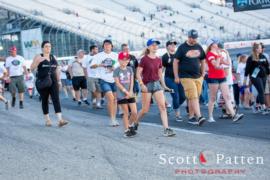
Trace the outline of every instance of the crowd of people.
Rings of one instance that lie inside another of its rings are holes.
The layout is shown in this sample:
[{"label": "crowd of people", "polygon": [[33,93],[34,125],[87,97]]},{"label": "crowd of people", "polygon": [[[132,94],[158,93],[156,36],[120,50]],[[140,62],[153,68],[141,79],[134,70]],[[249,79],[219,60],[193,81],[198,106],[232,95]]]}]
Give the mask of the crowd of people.
[{"label": "crowd of people", "polygon": [[[185,104],[188,117],[188,123],[201,126],[206,122],[212,123],[217,121],[213,111],[220,107],[222,114],[219,118],[229,119],[233,122],[237,122],[243,118],[244,114],[240,113],[241,108],[252,109],[254,113],[261,113],[265,115],[270,113],[270,81],[269,58],[262,43],[254,43],[250,55],[237,54],[237,66],[232,60],[222,41],[217,38],[211,38],[206,41],[206,50],[198,43],[198,31],[190,30],[186,41],[178,46],[178,42],[170,39],[166,44],[167,51],[163,56],[159,57],[158,53],[160,41],[152,38],[147,41],[145,49],[139,57],[131,56],[128,44],[122,44],[120,53],[113,52],[113,42],[109,39],[104,40],[101,53],[96,45],[90,45],[88,54],[83,50],[78,50],[74,59],[68,62],[58,62],[56,57],[51,52],[53,47],[49,41],[42,41],[42,53],[35,56],[30,68],[26,68],[24,58],[18,54],[15,46],[10,48],[10,56],[5,59],[5,64],[0,67],[0,100],[4,102],[6,109],[16,106],[17,92],[19,99],[19,108],[24,109],[24,96],[26,88],[30,98],[35,94],[39,94],[46,127],[53,126],[49,114],[49,103],[52,103],[57,117],[59,127],[67,125],[68,121],[63,118],[59,92],[63,93],[65,98],[70,98],[80,106],[84,104],[98,110],[103,108],[106,101],[109,118],[109,125],[113,127],[119,126],[116,116],[118,111],[122,113],[125,137],[134,137],[137,133],[140,122],[148,112],[153,102],[157,104],[161,121],[164,129],[163,135],[167,137],[175,136],[175,132],[169,127],[168,110],[171,104],[175,114],[175,121],[180,122],[184,120],[179,109]],[[201,104],[208,105],[208,118],[204,117],[201,112]],[[11,102],[3,95],[6,88],[11,92]],[[170,93],[171,99],[166,98],[165,93]],[[141,103],[141,109],[137,110],[137,103]],[[138,102],[139,93],[141,98]]]}]

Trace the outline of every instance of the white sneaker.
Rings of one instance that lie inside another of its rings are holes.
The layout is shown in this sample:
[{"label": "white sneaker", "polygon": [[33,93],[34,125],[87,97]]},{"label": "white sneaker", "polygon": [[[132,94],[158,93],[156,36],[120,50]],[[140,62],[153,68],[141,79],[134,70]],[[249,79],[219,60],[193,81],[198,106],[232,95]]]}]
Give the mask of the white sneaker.
[{"label": "white sneaker", "polygon": [[119,126],[120,125],[118,121],[119,120],[115,120],[116,127],[117,126]]},{"label": "white sneaker", "polygon": [[210,122],[216,122],[213,117],[211,117],[208,119],[208,122],[212,123]]},{"label": "white sneaker", "polygon": [[116,120],[111,120],[110,125],[110,126],[114,127],[119,126],[119,122]]}]

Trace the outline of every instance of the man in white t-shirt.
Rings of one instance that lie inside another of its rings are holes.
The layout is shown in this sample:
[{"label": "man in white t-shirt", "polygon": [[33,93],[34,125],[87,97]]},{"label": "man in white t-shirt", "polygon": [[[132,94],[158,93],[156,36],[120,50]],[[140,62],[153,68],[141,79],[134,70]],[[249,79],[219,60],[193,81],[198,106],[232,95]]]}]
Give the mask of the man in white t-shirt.
[{"label": "man in white t-shirt", "polygon": [[91,64],[91,68],[95,69],[99,72],[97,76],[100,80],[99,79],[101,89],[103,93],[104,93],[107,100],[108,111],[111,119],[110,125],[114,127],[119,125],[118,121],[116,119],[116,112],[117,108],[116,99],[116,87],[115,82],[113,76],[113,70],[119,66],[118,59],[118,54],[114,52],[112,52],[113,45],[111,40],[107,39],[103,41],[103,47],[104,51],[99,53],[94,56]]},{"label": "man in white t-shirt", "polygon": [[9,104],[8,100],[4,98],[3,94],[4,90],[3,86],[5,77],[7,76],[7,71],[3,64],[0,64],[0,101],[3,101],[5,103],[6,109],[7,110],[8,110]]},{"label": "man in white t-shirt", "polygon": [[85,76],[84,71],[82,64],[85,58],[85,54],[83,50],[78,50],[77,55],[73,61],[72,59],[69,63],[68,69],[71,77],[72,78],[72,82],[73,88],[75,92],[76,99],[78,103],[79,107],[82,103],[81,98],[81,94],[80,90],[82,90],[82,93],[83,101],[86,105],[90,105],[90,104],[87,100],[88,93],[87,88],[87,81]]},{"label": "man in white t-shirt", "polygon": [[68,69],[68,64],[66,62],[62,62],[61,64],[60,73],[61,71],[60,75],[62,87],[60,88],[62,89],[64,93],[66,98],[70,97],[68,95],[68,91],[70,92],[73,98],[73,101],[76,101],[75,94],[75,93],[72,86],[72,81],[69,76]]},{"label": "man in white t-shirt", "polygon": [[98,47],[95,45],[91,45],[89,49],[90,51],[90,52],[86,57],[82,65],[83,65],[85,75],[87,78],[87,85],[89,93],[91,93],[92,97],[92,102],[93,108],[102,109],[101,104],[101,90],[98,77],[98,73],[97,69],[95,69],[91,68],[91,64],[93,59],[93,56],[97,54],[98,52]]},{"label": "man in white t-shirt", "polygon": [[16,92],[18,89],[19,97],[20,109],[22,109],[24,108],[23,104],[25,88],[24,79],[24,73],[26,76],[27,72],[25,64],[25,60],[22,56],[18,55],[17,54],[17,48],[14,46],[13,45],[10,49],[10,56],[6,58],[6,65],[5,63],[8,72],[8,76],[10,77],[9,91],[10,90],[12,97],[12,107],[15,107],[16,99]]}]

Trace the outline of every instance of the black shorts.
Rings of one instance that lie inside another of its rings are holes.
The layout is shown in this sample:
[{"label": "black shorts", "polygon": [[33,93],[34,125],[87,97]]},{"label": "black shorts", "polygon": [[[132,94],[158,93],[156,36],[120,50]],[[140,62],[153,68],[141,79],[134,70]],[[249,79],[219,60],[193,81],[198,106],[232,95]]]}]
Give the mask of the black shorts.
[{"label": "black shorts", "polygon": [[72,84],[75,91],[77,91],[81,89],[87,89],[87,81],[85,77],[83,76],[79,76],[81,77],[73,77],[72,80]]},{"label": "black shorts", "polygon": [[122,104],[127,104],[136,103],[136,99],[135,98],[131,98],[129,99],[124,99],[118,100],[118,102],[117,103],[121,105]]},{"label": "black shorts", "polygon": [[221,79],[215,78],[208,78],[207,81],[208,84],[221,84],[225,82],[226,82],[226,78],[219,78]]}]

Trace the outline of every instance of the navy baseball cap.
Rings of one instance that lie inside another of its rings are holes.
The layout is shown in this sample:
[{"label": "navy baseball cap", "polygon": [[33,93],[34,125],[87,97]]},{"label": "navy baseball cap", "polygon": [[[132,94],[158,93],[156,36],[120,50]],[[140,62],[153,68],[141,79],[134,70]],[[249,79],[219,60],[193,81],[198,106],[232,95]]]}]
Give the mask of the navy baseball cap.
[{"label": "navy baseball cap", "polygon": [[153,45],[155,42],[158,46],[160,43],[160,41],[156,40],[158,39],[152,38],[148,40],[146,44],[148,45],[146,46],[150,46]]},{"label": "navy baseball cap", "polygon": [[175,40],[171,40],[166,42],[166,47],[167,47],[172,44],[177,45],[177,42]]},{"label": "navy baseball cap", "polygon": [[189,32],[188,30],[188,37],[190,38],[197,39],[198,38],[198,34],[197,30],[193,29],[192,28]]}]

